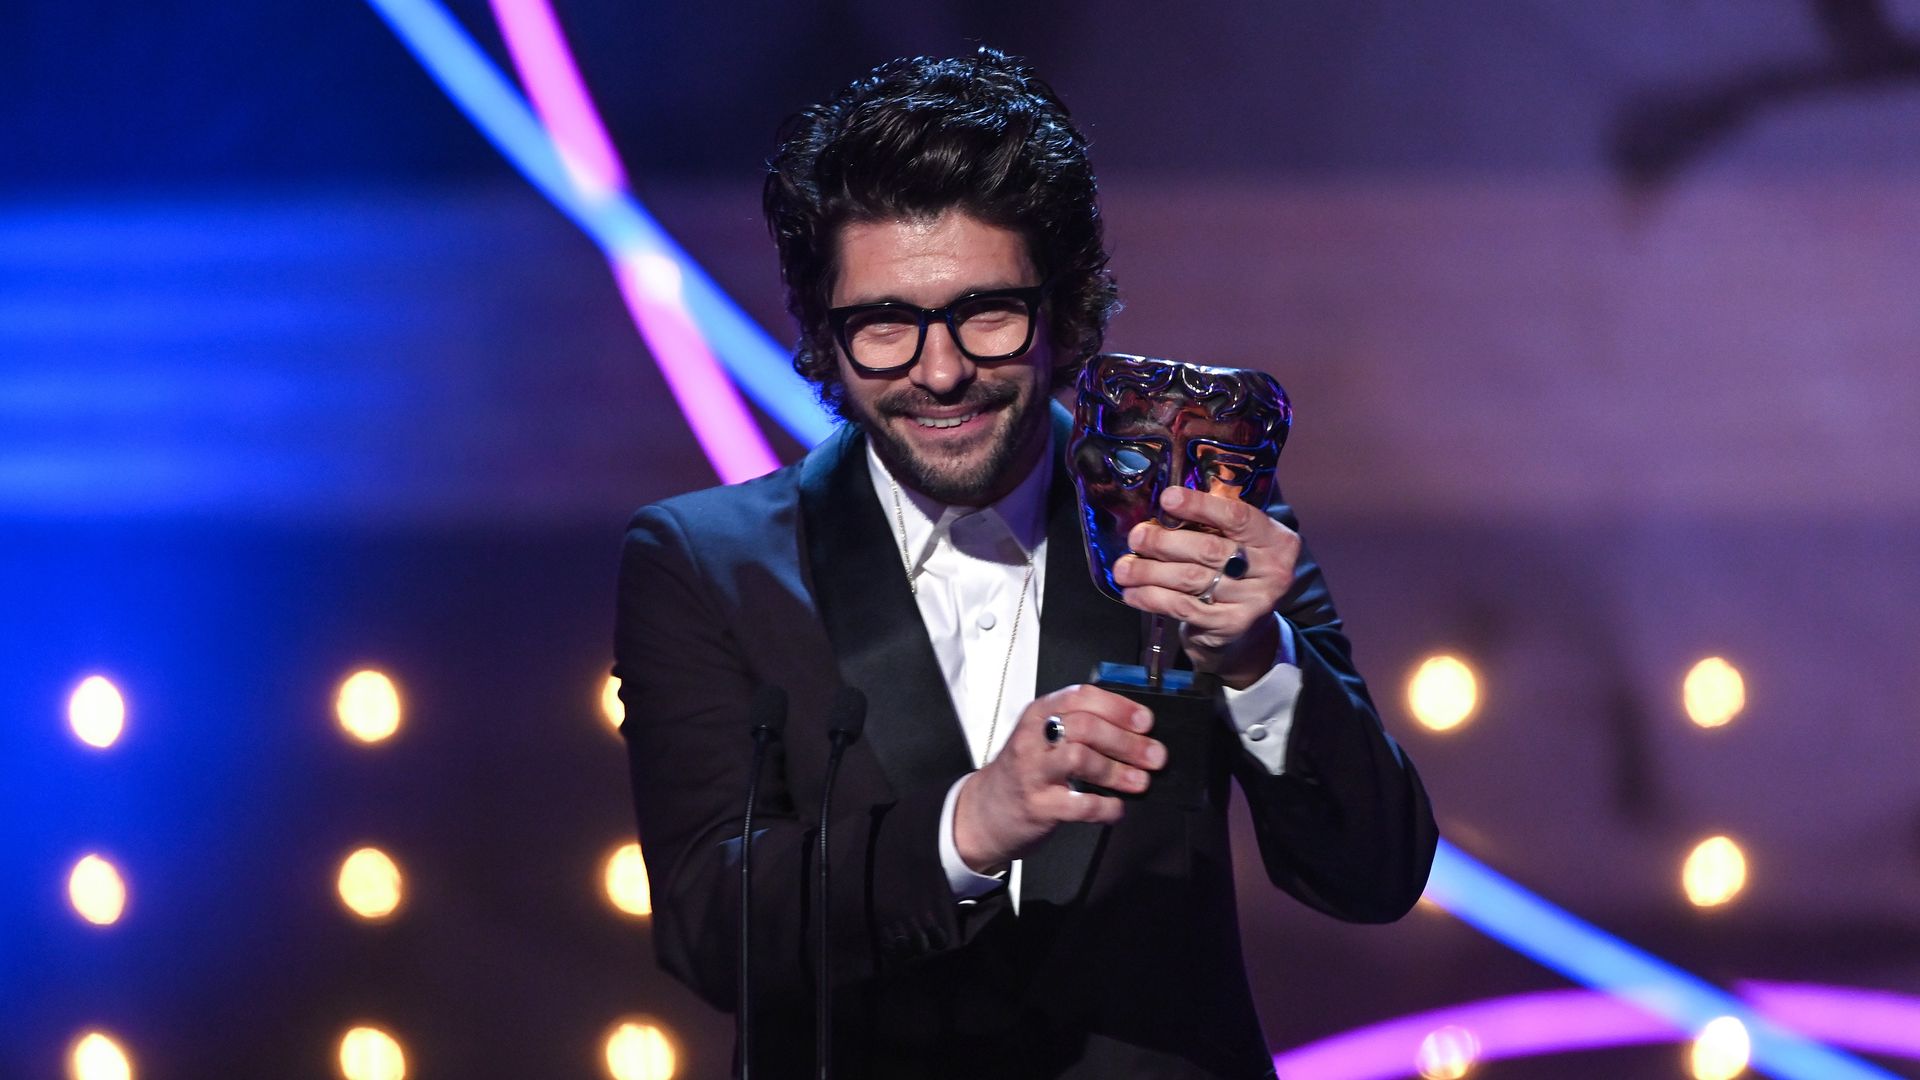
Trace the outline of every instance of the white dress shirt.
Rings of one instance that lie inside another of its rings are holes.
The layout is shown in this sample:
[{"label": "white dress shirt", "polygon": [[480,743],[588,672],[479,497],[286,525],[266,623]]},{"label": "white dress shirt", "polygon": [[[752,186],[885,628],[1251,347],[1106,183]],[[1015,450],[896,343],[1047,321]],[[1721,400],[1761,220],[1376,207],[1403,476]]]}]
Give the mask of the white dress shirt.
[{"label": "white dress shirt", "polygon": [[[1046,566],[1045,508],[1052,469],[1036,467],[1011,493],[987,507],[947,506],[896,482],[869,442],[867,452],[870,477],[902,558],[901,570],[908,578],[977,770],[999,752],[1035,692]],[[1290,628],[1281,621],[1279,662],[1246,691],[1225,690],[1227,714],[1247,751],[1274,775],[1283,772],[1287,737],[1302,678],[1294,657]],[[964,777],[949,789],[939,829],[940,858],[956,898],[967,903],[1003,885],[1002,877],[976,874],[959,856],[953,838],[953,813]],[[1018,911],[1021,872],[1016,860],[1005,880]]]}]

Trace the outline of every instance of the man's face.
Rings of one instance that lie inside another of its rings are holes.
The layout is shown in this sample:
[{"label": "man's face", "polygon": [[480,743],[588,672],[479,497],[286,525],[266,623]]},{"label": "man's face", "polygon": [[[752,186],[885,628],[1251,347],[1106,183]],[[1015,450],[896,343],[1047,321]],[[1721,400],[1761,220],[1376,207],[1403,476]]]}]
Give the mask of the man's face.
[{"label": "man's face", "polygon": [[[900,481],[945,504],[976,505],[990,504],[1012,490],[1044,453],[1053,356],[1044,319],[1026,353],[1000,361],[978,362],[960,352],[943,322],[929,322],[920,359],[908,370],[875,375],[856,370],[842,352],[837,359],[845,390],[842,411],[866,430],[881,457]],[[839,272],[828,303],[833,307],[892,301],[932,310],[970,293],[1036,285],[1040,281],[1023,236],[952,209],[933,217],[850,223],[839,234]]]}]

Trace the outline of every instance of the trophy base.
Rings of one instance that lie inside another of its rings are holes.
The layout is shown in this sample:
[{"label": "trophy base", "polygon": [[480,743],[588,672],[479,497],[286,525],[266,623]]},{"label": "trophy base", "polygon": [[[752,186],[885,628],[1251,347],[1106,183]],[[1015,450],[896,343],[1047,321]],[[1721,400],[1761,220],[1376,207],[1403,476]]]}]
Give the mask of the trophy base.
[{"label": "trophy base", "polygon": [[1152,774],[1148,790],[1142,794],[1122,793],[1077,780],[1072,783],[1075,790],[1195,810],[1206,808],[1212,751],[1221,721],[1210,677],[1183,670],[1165,671],[1161,687],[1150,689],[1144,666],[1101,662],[1091,684],[1147,706],[1155,717],[1149,736],[1167,747],[1167,763]]}]

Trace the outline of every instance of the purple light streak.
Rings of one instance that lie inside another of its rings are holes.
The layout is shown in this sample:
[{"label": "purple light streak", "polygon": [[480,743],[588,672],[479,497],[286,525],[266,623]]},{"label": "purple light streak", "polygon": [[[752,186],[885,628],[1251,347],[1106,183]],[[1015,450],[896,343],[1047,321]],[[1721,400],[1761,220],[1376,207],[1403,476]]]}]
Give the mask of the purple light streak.
[{"label": "purple light streak", "polygon": [[[779,462],[733,382],[725,373],[684,304],[679,266],[667,254],[638,245],[609,252],[609,262],[627,307],[700,446],[724,483],[735,483],[778,469]],[[490,0],[513,63],[575,189],[591,202],[626,193],[626,178],[546,0]]]},{"label": "purple light streak", "polygon": [[491,7],[535,111],[552,136],[565,167],[582,194],[597,201],[627,188],[627,178],[546,0],[491,0]]},{"label": "purple light streak", "polygon": [[1743,996],[1766,1014],[1790,1020],[1797,1029],[1810,1036],[1829,1040],[1869,1053],[1920,1058],[1920,998],[1891,992],[1806,984],[1745,981],[1738,984]]},{"label": "purple light streak", "polygon": [[[1477,1062],[1585,1050],[1689,1040],[1695,1036],[1623,1000],[1596,991],[1569,989],[1525,994],[1455,1006],[1399,1018],[1332,1036],[1275,1056],[1274,1063],[1280,1080],[1389,1080],[1418,1076],[1422,1041],[1441,1028],[1456,1027],[1472,1033],[1478,1043]],[[1771,1019],[1808,1036],[1867,1052],[1920,1059],[1920,998],[1846,987],[1748,982],[1740,985],[1748,1001]]]}]

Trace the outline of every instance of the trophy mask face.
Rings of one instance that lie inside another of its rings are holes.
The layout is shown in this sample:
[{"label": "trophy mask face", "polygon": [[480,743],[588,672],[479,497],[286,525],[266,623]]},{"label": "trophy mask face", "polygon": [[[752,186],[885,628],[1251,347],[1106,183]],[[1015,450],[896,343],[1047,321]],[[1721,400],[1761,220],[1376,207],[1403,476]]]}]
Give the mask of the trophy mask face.
[{"label": "trophy mask face", "polygon": [[1260,371],[1206,367],[1138,356],[1104,354],[1090,361],[1079,382],[1074,431],[1067,448],[1067,464],[1079,497],[1089,565],[1098,589],[1117,602],[1123,597],[1112,576],[1115,562],[1130,551],[1126,537],[1139,522],[1156,519],[1169,528],[1190,527],[1158,512],[1160,494],[1172,484],[1244,501],[1264,509],[1275,492],[1275,465],[1290,428],[1291,409],[1284,391],[1272,377]]}]

